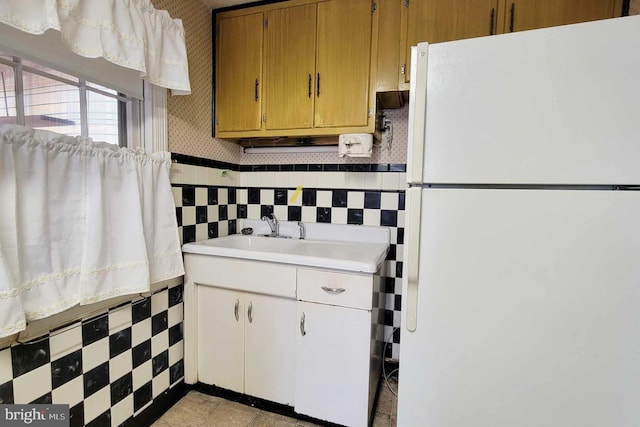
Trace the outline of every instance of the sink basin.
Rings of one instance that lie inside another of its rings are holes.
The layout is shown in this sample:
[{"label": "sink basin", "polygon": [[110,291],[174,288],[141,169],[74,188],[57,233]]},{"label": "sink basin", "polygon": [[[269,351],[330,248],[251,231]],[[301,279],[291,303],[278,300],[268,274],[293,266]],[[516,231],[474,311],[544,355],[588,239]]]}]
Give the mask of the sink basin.
[{"label": "sink basin", "polygon": [[[302,240],[294,238],[277,238],[255,235],[243,235],[237,234],[228,236],[186,244],[182,247],[184,253],[208,255],[275,262],[280,263],[367,273],[375,273],[385,258],[389,247],[381,238],[379,242],[363,241],[342,241],[311,239]],[[388,230],[383,229],[387,234],[388,243]]]}]

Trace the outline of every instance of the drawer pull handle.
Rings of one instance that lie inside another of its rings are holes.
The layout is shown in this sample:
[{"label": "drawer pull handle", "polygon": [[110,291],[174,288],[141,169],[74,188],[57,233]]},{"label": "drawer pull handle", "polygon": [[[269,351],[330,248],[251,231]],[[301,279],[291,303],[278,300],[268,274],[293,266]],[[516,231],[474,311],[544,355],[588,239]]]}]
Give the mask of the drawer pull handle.
[{"label": "drawer pull handle", "polygon": [[305,326],[305,313],[303,312],[301,317],[300,326],[300,331],[302,336],[304,336],[306,335]]},{"label": "drawer pull handle", "polygon": [[237,299],[235,305],[234,312],[236,320],[237,321],[239,321],[239,299]]},{"label": "drawer pull handle", "polygon": [[323,286],[320,288],[327,292],[333,294],[339,294],[345,292],[345,289],[343,288],[339,288]]},{"label": "drawer pull handle", "polygon": [[248,309],[248,317],[249,323],[252,323],[252,302],[250,302]]}]

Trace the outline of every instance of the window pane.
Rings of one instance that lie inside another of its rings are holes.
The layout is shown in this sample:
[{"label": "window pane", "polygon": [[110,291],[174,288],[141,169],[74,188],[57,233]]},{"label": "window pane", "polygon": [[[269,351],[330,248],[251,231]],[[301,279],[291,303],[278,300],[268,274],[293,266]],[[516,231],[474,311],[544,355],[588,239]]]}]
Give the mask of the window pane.
[{"label": "window pane", "polygon": [[112,143],[117,145],[119,141],[118,112],[118,99],[110,97],[90,91],[87,91],[88,136],[97,141],[102,141]]},{"label": "window pane", "polygon": [[76,136],[81,134],[80,115],[79,88],[31,73],[24,71],[23,78],[25,113],[25,125],[31,127]]},{"label": "window pane", "polygon": [[17,122],[15,100],[16,102],[15,85],[15,81],[13,68],[3,64],[0,64],[0,124],[10,123],[15,125]]},{"label": "window pane", "polygon": [[61,77],[65,79],[77,82],[79,81],[78,77],[73,76],[54,69],[49,68],[45,66],[23,59],[22,64],[38,70],[46,72],[55,76]]}]

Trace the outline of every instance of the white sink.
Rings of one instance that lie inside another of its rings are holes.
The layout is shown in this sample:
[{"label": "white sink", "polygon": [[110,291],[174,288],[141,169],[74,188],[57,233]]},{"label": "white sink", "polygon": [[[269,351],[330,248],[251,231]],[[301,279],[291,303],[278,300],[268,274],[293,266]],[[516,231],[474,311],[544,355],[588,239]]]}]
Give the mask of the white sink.
[{"label": "white sink", "polygon": [[389,232],[388,228],[341,225],[307,224],[307,239],[302,240],[292,235],[291,230],[297,230],[297,225],[293,228],[291,223],[281,222],[281,229],[285,235],[289,235],[291,238],[266,237],[257,235],[269,231],[263,228],[263,224],[257,221],[246,220],[243,225],[254,228],[254,235],[233,235],[186,244],[182,247],[184,253],[201,254],[281,263],[367,273],[375,273],[385,258],[389,247]]}]

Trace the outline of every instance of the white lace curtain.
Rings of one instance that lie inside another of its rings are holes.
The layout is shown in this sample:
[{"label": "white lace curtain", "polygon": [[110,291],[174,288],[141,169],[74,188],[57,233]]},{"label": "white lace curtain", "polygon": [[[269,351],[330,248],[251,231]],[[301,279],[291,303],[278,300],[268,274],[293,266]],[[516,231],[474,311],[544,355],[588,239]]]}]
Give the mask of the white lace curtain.
[{"label": "white lace curtain", "polygon": [[168,173],[170,164],[169,152],[146,155],[141,152],[93,141],[87,138],[67,136],[14,125],[1,125],[0,130],[0,337],[11,335],[25,329],[25,321],[43,318],[79,304],[88,304],[116,296],[149,291],[151,283],[179,276],[184,273],[173,199]]},{"label": "white lace curtain", "polygon": [[65,45],[76,54],[88,58],[101,58],[123,67],[139,71],[144,79],[155,85],[170,89],[174,95],[185,95],[190,93],[187,58],[182,22],[178,19],[172,19],[166,11],[155,9],[149,0],[14,0],[0,2],[0,23],[30,34],[40,35],[51,29],[58,31]]}]

